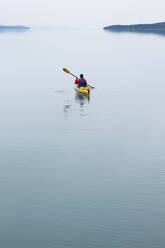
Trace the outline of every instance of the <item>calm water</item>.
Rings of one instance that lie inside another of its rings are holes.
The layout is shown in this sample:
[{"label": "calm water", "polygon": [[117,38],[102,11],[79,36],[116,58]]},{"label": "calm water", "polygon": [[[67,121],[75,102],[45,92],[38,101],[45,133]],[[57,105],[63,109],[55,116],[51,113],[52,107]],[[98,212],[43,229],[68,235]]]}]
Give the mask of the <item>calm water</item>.
[{"label": "calm water", "polygon": [[[42,30],[36,29],[22,33],[0,33],[0,120],[0,246],[4,248],[101,248],[165,248],[165,243],[164,233],[165,229],[165,109],[165,36],[146,34],[118,34],[106,32],[102,30],[90,30],[66,29]],[[91,92],[91,99],[84,99],[77,96],[73,89],[73,78],[62,72],[62,67],[66,67],[76,74],[83,72],[88,82],[97,88]]]}]

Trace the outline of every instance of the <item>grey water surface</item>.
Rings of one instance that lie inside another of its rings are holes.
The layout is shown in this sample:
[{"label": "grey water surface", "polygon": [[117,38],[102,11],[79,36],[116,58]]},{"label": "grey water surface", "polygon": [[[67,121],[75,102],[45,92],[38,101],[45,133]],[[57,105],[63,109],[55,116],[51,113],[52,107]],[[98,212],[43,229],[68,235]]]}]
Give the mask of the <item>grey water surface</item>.
[{"label": "grey water surface", "polygon": [[[0,189],[0,248],[102,248],[165,248],[165,242],[165,94],[165,36],[151,34],[115,33],[92,29],[33,29],[22,33],[8,32],[0,33]],[[96,87],[91,93],[90,99],[77,95],[73,87],[73,78],[61,70],[64,66],[76,74],[83,73],[90,84]]]}]

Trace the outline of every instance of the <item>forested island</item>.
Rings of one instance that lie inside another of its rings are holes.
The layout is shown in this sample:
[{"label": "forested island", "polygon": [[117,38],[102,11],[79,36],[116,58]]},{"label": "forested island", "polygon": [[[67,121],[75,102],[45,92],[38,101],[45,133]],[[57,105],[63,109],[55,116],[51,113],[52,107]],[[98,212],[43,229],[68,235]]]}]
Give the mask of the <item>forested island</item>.
[{"label": "forested island", "polygon": [[165,36],[165,22],[159,22],[161,23],[146,24],[142,24],[126,25],[113,25],[105,27],[104,26],[104,30],[106,30],[114,32],[132,32],[149,33],[153,33],[164,34]]},{"label": "forested island", "polygon": [[30,29],[30,27],[18,25],[16,26],[10,26],[0,25],[0,31],[24,31]]}]

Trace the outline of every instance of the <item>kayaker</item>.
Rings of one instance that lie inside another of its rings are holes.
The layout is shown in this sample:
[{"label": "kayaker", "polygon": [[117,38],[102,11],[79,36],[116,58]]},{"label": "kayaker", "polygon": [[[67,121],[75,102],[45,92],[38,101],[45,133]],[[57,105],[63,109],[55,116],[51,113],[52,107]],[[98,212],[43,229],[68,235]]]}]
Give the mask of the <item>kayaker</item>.
[{"label": "kayaker", "polygon": [[77,88],[78,87],[86,87],[87,86],[87,82],[84,78],[84,75],[82,74],[80,74],[80,78],[79,81],[76,77],[75,84],[78,84]]}]

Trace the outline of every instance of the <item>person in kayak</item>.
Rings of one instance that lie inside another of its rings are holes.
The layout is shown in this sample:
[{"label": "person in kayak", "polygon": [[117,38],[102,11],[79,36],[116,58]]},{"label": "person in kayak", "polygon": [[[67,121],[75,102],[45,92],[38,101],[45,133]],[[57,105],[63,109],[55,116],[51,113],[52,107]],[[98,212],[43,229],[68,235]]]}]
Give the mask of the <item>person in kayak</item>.
[{"label": "person in kayak", "polygon": [[77,83],[77,87],[80,87],[78,88],[82,87],[86,87],[87,86],[87,82],[84,78],[84,75],[82,74],[80,74],[80,79],[76,78],[75,83],[76,85]]}]

